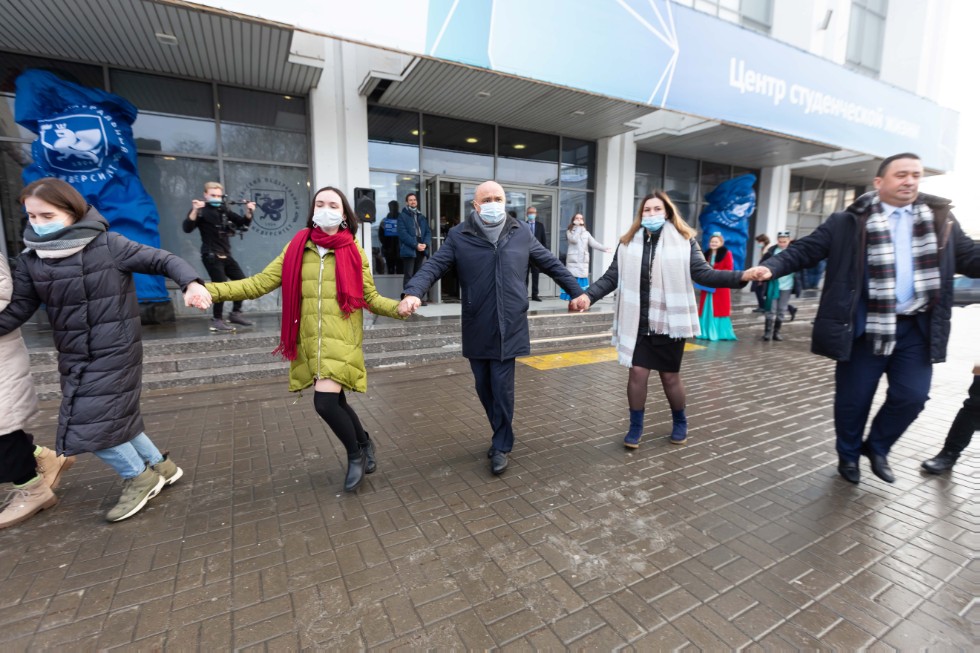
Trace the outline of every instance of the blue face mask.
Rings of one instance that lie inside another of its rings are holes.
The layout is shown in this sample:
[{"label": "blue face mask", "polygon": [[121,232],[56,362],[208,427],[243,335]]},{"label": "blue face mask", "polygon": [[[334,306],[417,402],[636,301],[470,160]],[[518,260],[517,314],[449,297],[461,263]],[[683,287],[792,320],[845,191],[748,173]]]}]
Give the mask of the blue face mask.
[{"label": "blue face mask", "polygon": [[532,221],[532,222],[536,220],[536,214],[528,214],[527,219],[528,217],[528,221]]},{"label": "blue face mask", "polygon": [[655,232],[660,230],[663,226],[665,222],[665,216],[661,215],[657,216],[646,216],[641,219],[641,225],[650,232]]},{"label": "blue face mask", "polygon": [[51,222],[44,224],[33,224],[31,225],[35,233],[39,236],[45,236],[53,234],[67,227],[63,221],[59,221],[57,222]]},{"label": "blue face mask", "polygon": [[217,207],[221,206],[223,200],[219,199],[208,199],[207,202],[210,206]]},{"label": "blue face mask", "polygon": [[486,223],[491,224],[498,224],[506,218],[505,205],[501,202],[489,202],[480,205],[479,214],[480,218]]}]

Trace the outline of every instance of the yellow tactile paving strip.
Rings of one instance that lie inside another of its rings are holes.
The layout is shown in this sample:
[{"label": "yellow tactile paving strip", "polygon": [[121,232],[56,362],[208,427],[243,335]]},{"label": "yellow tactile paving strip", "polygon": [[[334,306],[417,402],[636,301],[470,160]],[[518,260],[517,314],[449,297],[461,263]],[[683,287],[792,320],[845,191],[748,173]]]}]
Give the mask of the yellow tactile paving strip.
[{"label": "yellow tactile paving strip", "polygon": [[[612,347],[584,350],[518,358],[517,361],[538,370],[550,370],[617,360],[616,349]],[[685,351],[693,351],[702,349],[706,347],[688,342],[685,346]]]}]

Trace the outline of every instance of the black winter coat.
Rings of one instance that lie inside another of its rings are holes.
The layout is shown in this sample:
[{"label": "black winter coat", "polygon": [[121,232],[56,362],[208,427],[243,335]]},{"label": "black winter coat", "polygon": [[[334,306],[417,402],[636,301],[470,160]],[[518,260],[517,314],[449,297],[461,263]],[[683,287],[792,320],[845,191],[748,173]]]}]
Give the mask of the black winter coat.
[{"label": "black winter coat", "polygon": [[404,294],[420,297],[440,278],[454,267],[461,286],[462,314],[462,355],[467,358],[505,360],[530,354],[530,346],[527,313],[529,305],[525,280],[531,262],[553,279],[570,295],[577,298],[583,292],[577,281],[553,254],[535,240],[526,225],[508,217],[496,245],[490,242],[475,221],[478,217],[471,213],[465,221],[450,230],[443,245],[415,274],[404,289]]},{"label": "black winter coat", "polygon": [[[854,340],[863,335],[866,322],[868,283],[866,272],[866,223],[875,193],[863,194],[844,211],[834,213],[811,234],[792,243],[788,249],[762,264],[778,277],[813,266],[827,258],[824,284],[812,335],[811,352],[840,361],[849,361]],[[926,203],[933,212],[937,239],[941,283],[939,299],[930,309],[930,352],[932,363],[945,361],[950,327],[954,274],[958,273],[973,277],[980,276],[980,253],[972,240],[965,235],[952,213],[950,200],[921,193],[915,203]]]},{"label": "black winter coat", "polygon": [[[127,442],[144,430],[139,404],[141,389],[142,359],[141,326],[133,272],[166,275],[184,288],[199,278],[193,267],[173,254],[133,242],[116,233],[107,232],[99,235],[81,251],[62,259],[40,259],[32,249],[19,256],[14,282],[14,294],[10,304],[0,315],[0,334],[8,333],[30,318],[41,303],[45,303],[59,357],[58,361],[63,397],[60,409],[56,445],[58,454],[70,455],[101,450]],[[91,207],[83,220],[107,221]]]}]

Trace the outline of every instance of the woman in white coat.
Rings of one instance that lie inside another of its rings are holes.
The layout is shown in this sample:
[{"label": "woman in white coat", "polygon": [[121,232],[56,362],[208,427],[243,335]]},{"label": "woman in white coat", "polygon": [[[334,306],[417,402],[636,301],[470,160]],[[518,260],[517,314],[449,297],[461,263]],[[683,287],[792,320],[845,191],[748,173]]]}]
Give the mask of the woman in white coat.
[{"label": "woman in white coat", "polygon": [[[571,274],[576,277],[580,286],[585,290],[589,285],[589,271],[590,255],[589,248],[591,247],[608,253],[613,252],[611,248],[606,247],[594,239],[585,227],[584,216],[580,213],[576,213],[570,221],[566,235],[568,245],[566,257],[566,266]],[[567,301],[572,298],[563,290],[559,298]]]},{"label": "woman in white coat", "polygon": [[[0,442],[0,483],[14,483],[7,500],[0,511],[0,528],[12,526],[29,518],[41,510],[54,506],[58,501],[52,490],[57,484],[61,472],[69,467],[75,460],[57,456],[49,449],[33,445],[33,437],[23,430],[27,421],[37,410],[38,402],[30,370],[28,353],[19,329],[0,337]],[[6,258],[0,252],[0,312],[9,305],[13,292],[12,278]]]}]

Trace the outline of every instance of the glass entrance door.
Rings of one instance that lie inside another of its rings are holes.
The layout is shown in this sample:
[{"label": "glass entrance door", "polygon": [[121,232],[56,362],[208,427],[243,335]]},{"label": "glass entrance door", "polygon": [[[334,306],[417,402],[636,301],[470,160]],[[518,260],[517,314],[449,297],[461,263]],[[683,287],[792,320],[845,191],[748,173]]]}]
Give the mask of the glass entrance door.
[{"label": "glass entrance door", "polygon": [[[434,176],[425,182],[425,201],[424,212],[428,216],[433,236],[433,255],[441,247],[450,229],[460,223],[471,209],[476,187],[475,183],[451,179],[440,176]],[[460,297],[459,283],[455,271],[451,270],[430,291],[430,301],[441,302],[458,302]]]},{"label": "glass entrance door", "polygon": [[[554,253],[559,251],[560,234],[557,207],[557,194],[553,191],[549,191],[515,188],[508,188],[506,192],[506,210],[526,228],[527,218],[527,211],[533,206],[537,213],[536,221],[544,225],[547,247]],[[557,296],[561,289],[547,275],[541,274],[539,278],[539,294],[544,298],[552,298]],[[530,285],[532,281],[528,278],[528,296],[531,292]]]}]

